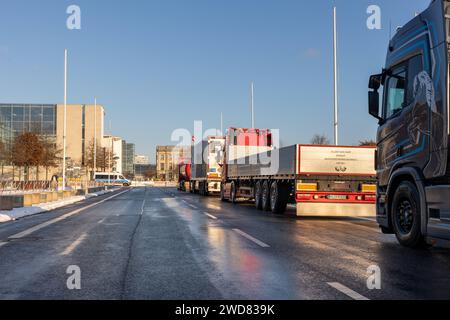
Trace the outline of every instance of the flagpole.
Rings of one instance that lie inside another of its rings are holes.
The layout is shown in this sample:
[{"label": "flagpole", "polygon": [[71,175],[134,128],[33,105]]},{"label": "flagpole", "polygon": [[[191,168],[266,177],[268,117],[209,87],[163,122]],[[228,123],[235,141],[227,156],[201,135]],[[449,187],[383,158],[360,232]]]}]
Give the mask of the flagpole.
[{"label": "flagpole", "polygon": [[335,145],[339,145],[338,134],[338,81],[337,58],[337,20],[336,7],[334,7],[333,10],[333,48],[334,70],[334,141]]}]

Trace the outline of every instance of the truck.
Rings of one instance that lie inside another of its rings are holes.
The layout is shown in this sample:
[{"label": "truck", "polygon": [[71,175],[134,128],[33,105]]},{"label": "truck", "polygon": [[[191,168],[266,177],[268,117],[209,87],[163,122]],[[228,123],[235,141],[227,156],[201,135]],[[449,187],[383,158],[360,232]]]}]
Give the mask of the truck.
[{"label": "truck", "polygon": [[220,159],[223,159],[221,154],[224,146],[225,141],[224,137],[218,136],[211,136],[203,140],[194,144],[191,149],[191,164],[190,169],[191,169],[189,189],[191,193],[198,193],[205,196],[216,194],[217,196],[221,191],[221,172]]},{"label": "truck", "polygon": [[262,130],[256,129],[229,128],[226,138],[222,175],[221,200],[236,203],[240,201],[253,201],[256,209],[276,213],[285,213],[288,204],[295,205],[297,216],[375,216],[376,184],[376,174],[374,166],[375,156],[375,147],[369,147],[310,145],[304,145],[298,144],[281,148],[274,146],[271,130],[266,129]]},{"label": "truck", "polygon": [[190,187],[191,167],[190,159],[181,159],[178,164],[178,190],[181,191],[186,192]]},{"label": "truck", "polygon": [[[369,114],[378,119],[376,168],[377,172],[377,222],[384,233],[395,234],[400,244],[409,247],[418,247],[435,243],[440,240],[447,242],[450,238],[450,172],[449,141],[450,128],[449,123],[449,90],[450,4],[448,0],[434,0],[424,11],[413,18],[405,25],[397,30],[388,47],[385,66],[380,73],[370,76],[369,85]],[[384,89],[380,97],[380,88]]]}]

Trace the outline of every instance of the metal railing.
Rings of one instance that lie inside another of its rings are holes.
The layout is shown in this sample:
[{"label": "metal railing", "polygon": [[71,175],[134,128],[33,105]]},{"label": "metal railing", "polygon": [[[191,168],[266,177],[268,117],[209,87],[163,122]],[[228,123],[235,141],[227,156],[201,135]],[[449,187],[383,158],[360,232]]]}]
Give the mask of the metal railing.
[{"label": "metal railing", "polygon": [[[52,181],[0,181],[0,195],[9,194],[18,194],[38,192],[49,191],[56,191],[60,189],[62,185]],[[69,182],[67,186],[68,189],[73,190],[85,189],[89,188],[102,187],[105,185],[94,181],[88,181],[90,182],[74,183]]]}]

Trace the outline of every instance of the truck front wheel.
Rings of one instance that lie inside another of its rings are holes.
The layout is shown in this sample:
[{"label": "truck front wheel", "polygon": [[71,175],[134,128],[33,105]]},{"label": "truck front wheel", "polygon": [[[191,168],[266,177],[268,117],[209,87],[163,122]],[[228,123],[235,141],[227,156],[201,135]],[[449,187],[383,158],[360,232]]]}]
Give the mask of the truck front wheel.
[{"label": "truck front wheel", "polygon": [[394,195],[391,210],[392,223],[394,231],[398,240],[403,246],[410,247],[419,247],[425,244],[424,238],[421,232],[421,210],[419,193],[416,186],[407,180],[399,185]]},{"label": "truck front wheel", "polygon": [[264,181],[262,188],[262,210],[266,211],[270,211],[271,210],[270,203],[270,190],[269,181]]}]

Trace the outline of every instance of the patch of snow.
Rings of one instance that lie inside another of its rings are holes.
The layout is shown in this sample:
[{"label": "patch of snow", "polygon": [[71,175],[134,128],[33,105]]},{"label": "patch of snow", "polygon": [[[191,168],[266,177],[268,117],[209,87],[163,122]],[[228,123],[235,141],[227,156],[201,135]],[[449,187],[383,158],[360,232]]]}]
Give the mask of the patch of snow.
[{"label": "patch of snow", "polygon": [[16,208],[11,211],[0,211],[0,223],[8,222],[29,216],[47,212],[59,208],[75,203],[94,197],[95,197],[116,191],[119,188],[115,188],[94,193],[83,196],[76,196],[61,200],[53,202],[33,205],[34,206],[20,208]]}]

